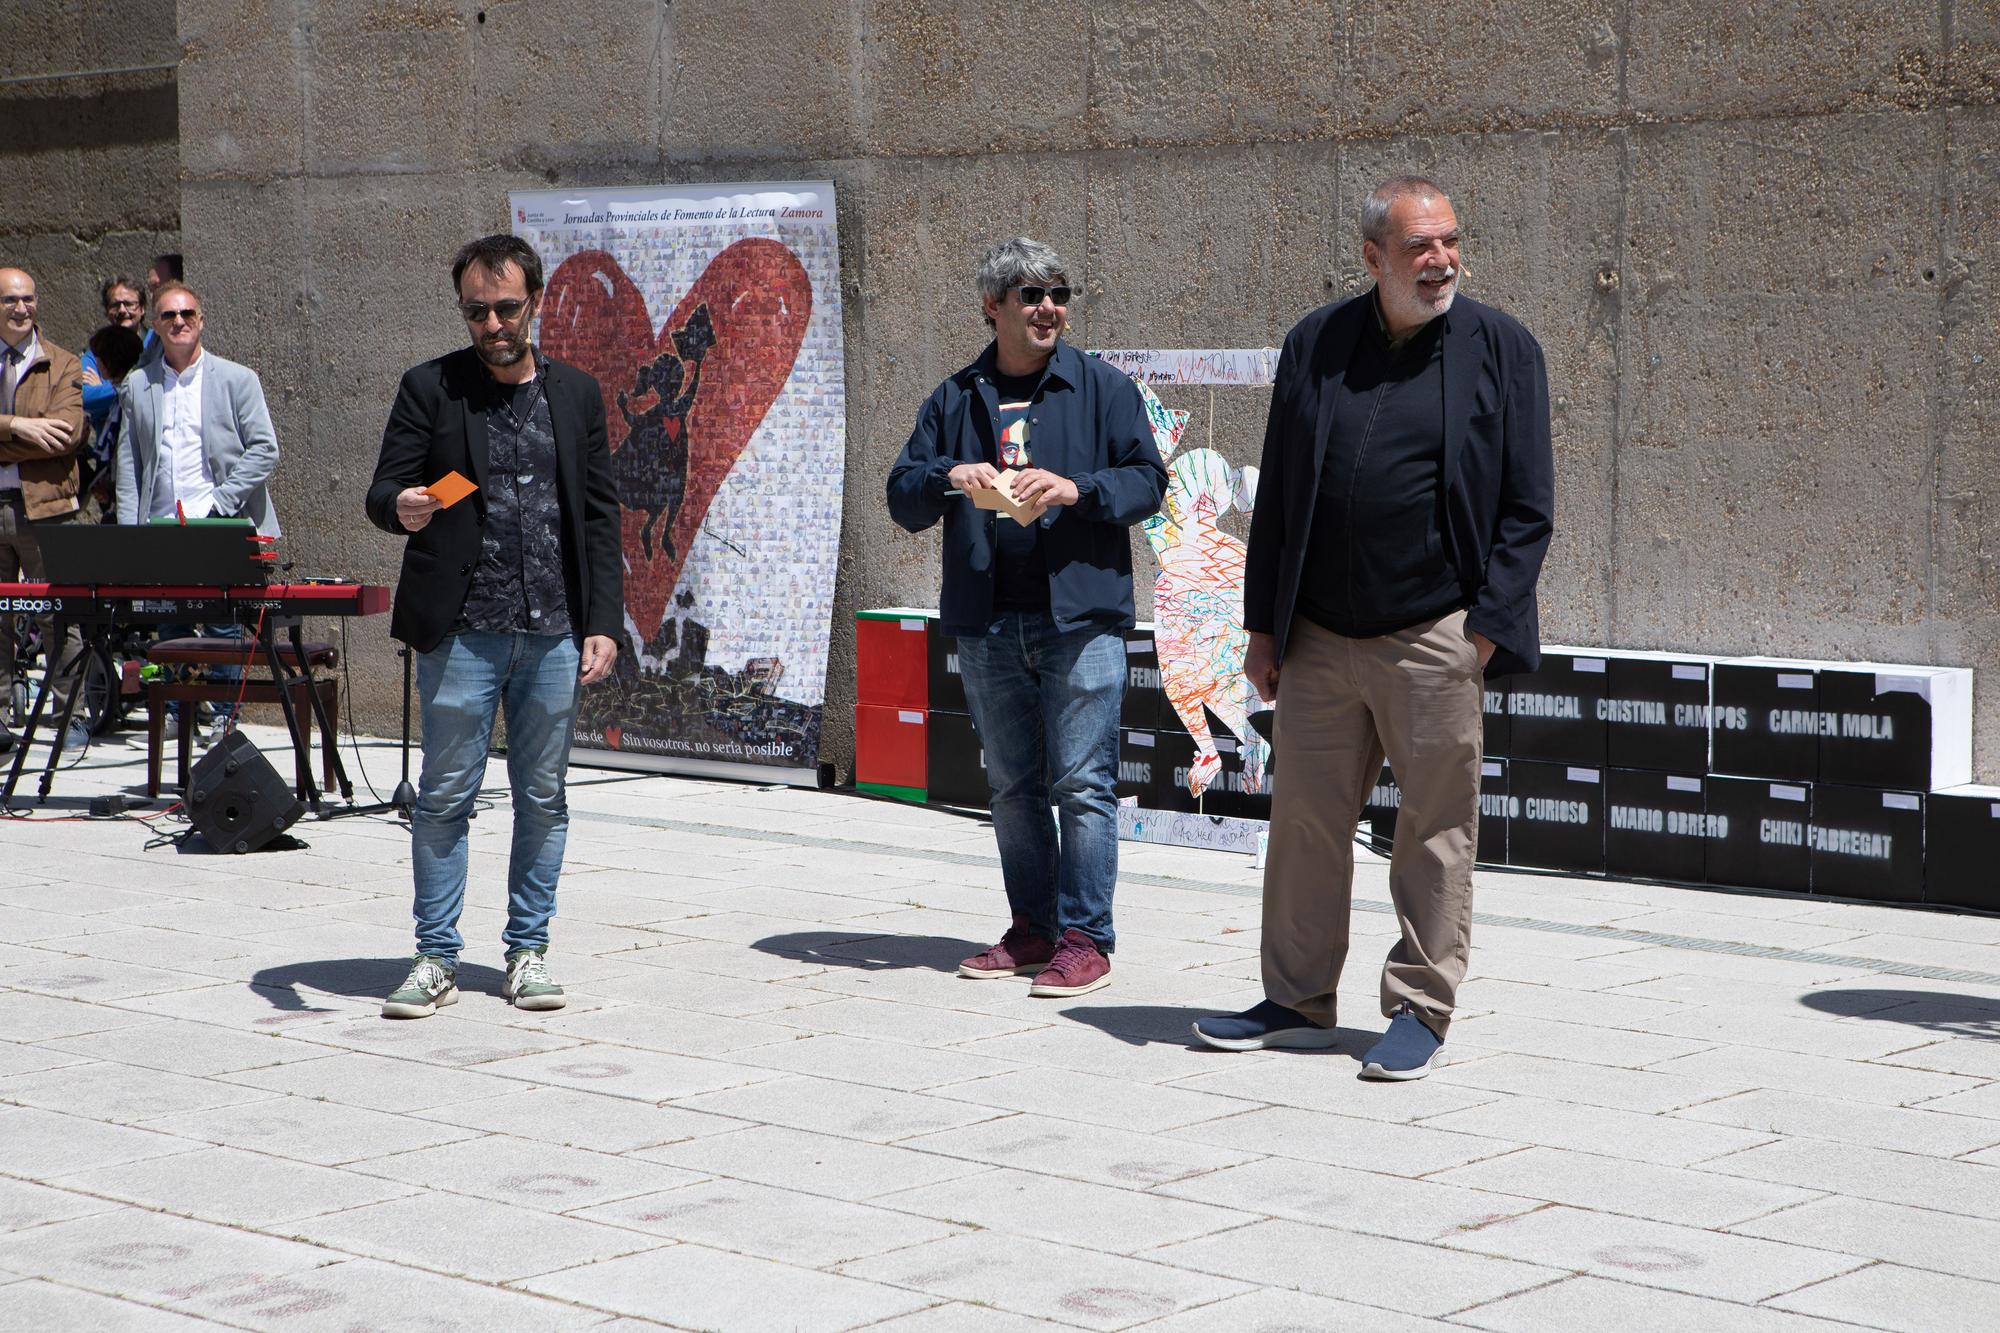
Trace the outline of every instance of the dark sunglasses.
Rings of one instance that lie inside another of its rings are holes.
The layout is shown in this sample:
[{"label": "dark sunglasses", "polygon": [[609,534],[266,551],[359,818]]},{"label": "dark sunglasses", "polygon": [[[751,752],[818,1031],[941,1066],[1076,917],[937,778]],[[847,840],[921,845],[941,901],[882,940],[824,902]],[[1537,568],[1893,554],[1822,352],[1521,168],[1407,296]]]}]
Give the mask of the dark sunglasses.
[{"label": "dark sunglasses", "polygon": [[163,310],[156,312],[156,320],[164,322],[172,322],[183,321],[192,322],[200,319],[200,311],[191,309],[183,309]]},{"label": "dark sunglasses", "polygon": [[465,301],[458,303],[458,310],[466,321],[477,324],[484,321],[489,313],[496,313],[503,322],[512,322],[529,304],[528,299],[507,299],[492,303]]},{"label": "dark sunglasses", "polygon": [[1022,306],[1032,307],[1041,304],[1045,296],[1058,307],[1067,307],[1073,295],[1072,288],[1067,285],[1048,286],[1025,284],[1014,289]]}]

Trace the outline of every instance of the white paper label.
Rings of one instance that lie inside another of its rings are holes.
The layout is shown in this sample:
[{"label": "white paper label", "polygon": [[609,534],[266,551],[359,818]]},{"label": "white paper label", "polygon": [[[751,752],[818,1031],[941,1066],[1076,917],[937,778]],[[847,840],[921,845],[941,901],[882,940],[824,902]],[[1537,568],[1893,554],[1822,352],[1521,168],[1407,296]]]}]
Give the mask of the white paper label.
[{"label": "white paper label", "polygon": [[1138,747],[1150,748],[1155,746],[1156,742],[1155,734],[1149,732],[1127,732],[1126,736],[1127,742]]},{"label": "white paper label", "polygon": [[1125,649],[1128,655],[1143,655],[1153,653],[1155,646],[1152,639],[1144,640],[1126,640]]},{"label": "white paper label", "polygon": [[1920,808],[1920,800],[1916,795],[1900,793],[1884,793],[1882,799],[1884,808],[1908,810],[1916,810]]},{"label": "white paper label", "polygon": [[1570,781],[1589,783],[1597,783],[1600,779],[1599,770],[1590,768],[1571,767],[1566,771]]},{"label": "white paper label", "polygon": [[1668,776],[1667,781],[1668,789],[1673,791],[1692,792],[1700,792],[1702,788],[1702,780],[1698,778],[1679,776]]},{"label": "white paper label", "polygon": [[1213,742],[1218,752],[1223,754],[1234,753],[1237,749],[1237,743],[1235,739],[1227,736],[1213,736]]},{"label": "white paper label", "polygon": [[1672,668],[1672,678],[1678,680],[1694,680],[1699,681],[1707,679],[1707,666],[1700,664],[1675,664]]},{"label": "white paper label", "polygon": [[1503,775],[1504,771],[1503,766],[1496,762],[1482,762],[1482,777],[1498,777]]},{"label": "white paper label", "polygon": [[1994,803],[1990,805],[1990,816],[1996,819],[2000,819],[2000,803]]},{"label": "white paper label", "polygon": [[1769,789],[1769,793],[1772,799],[1777,799],[1796,802],[1803,802],[1806,798],[1806,789],[1801,786],[1796,786],[1772,784]]},{"label": "white paper label", "polygon": [[898,710],[899,722],[921,725],[925,722],[925,714],[919,711],[907,710]]},{"label": "white paper label", "polygon": [[1814,680],[1813,675],[1806,673],[1779,673],[1776,678],[1777,687],[1783,689],[1813,689]]},{"label": "white paper label", "polygon": [[917,632],[923,632],[926,628],[926,624],[923,620],[915,619],[905,619],[900,622],[900,629],[904,631]]},{"label": "white paper label", "polygon": [[1574,672],[1584,673],[1603,674],[1606,670],[1606,664],[1604,659],[1578,658],[1572,662]]}]

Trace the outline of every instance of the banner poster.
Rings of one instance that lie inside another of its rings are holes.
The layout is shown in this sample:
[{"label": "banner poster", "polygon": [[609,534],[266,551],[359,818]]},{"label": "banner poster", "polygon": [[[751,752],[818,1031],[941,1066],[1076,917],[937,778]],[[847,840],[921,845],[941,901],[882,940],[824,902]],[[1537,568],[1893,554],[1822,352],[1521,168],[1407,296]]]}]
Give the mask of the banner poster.
[{"label": "banner poster", "polygon": [[1274,382],[1279,348],[1263,349],[1101,349],[1091,353],[1129,374],[1142,385],[1267,386]]},{"label": "banner poster", "polygon": [[1243,671],[1249,642],[1242,612],[1247,550],[1245,539],[1221,525],[1233,511],[1241,514],[1244,533],[1254,509],[1259,473],[1254,465],[1235,467],[1216,448],[1181,448],[1189,412],[1166,407],[1142,378],[1138,385],[1160,455],[1167,465],[1168,484],[1161,509],[1140,525],[1157,562],[1153,591],[1154,636],[1162,687],[1179,722],[1195,741],[1196,754],[1188,773],[1188,790],[1198,801],[1222,771],[1223,759],[1209,720],[1214,719],[1235,742],[1242,766],[1242,791],[1263,793],[1272,753],[1270,743],[1272,706],[1261,700]]},{"label": "banner poster", "polygon": [[846,415],[836,208],[831,182],[525,191],[509,195],[515,232],[541,254],[547,276],[537,335],[542,350],[593,375],[602,387],[623,535],[626,650],[611,681],[584,690],[574,729],[579,762],[809,782],[816,777],[841,520]]}]

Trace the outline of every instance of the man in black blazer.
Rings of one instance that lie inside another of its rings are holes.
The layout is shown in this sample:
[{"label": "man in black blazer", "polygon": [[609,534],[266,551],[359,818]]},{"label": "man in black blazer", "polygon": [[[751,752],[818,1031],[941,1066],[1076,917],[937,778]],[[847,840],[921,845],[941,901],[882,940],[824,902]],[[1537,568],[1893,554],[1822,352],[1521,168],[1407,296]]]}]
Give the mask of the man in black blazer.
[{"label": "man in black blazer", "polygon": [[[418,954],[408,978],[383,1004],[386,1017],[423,1017],[456,1000],[455,980],[467,870],[467,823],[482,784],[495,715],[505,707],[514,820],[509,876],[505,998],[524,1010],[560,1009],[567,1002],[544,962],[568,823],[564,781],[579,690],[609,675],[624,637],[620,520],[599,385],[589,374],[541,355],[528,335],[543,286],[543,265],[534,250],[515,236],[493,235],[467,244],[454,260],[453,279],[473,345],[415,367],[403,376],[365,505],[376,526],[406,538],[391,632],[418,652],[424,759],[412,824]],[[455,472],[478,488],[454,503],[441,483]]]},{"label": "man in black blazer", "polygon": [[1545,362],[1536,340],[1513,318],[1458,294],[1460,226],[1443,189],[1424,177],[1396,177],[1374,190],[1362,210],[1363,257],[1377,285],[1367,294],[1314,311],[1287,336],[1277,369],[1248,549],[1245,584],[1246,674],[1264,699],[1276,701],[1274,799],[1264,892],[1262,959],[1266,1000],[1244,1013],[1197,1021],[1197,1038],[1226,1050],[1333,1045],[1336,987],[1348,945],[1353,833],[1386,754],[1401,790],[1389,882],[1401,928],[1382,975],[1381,1001],[1390,1029],[1364,1057],[1364,1077],[1421,1079],[1438,1060],[1468,959],[1482,740],[1482,676],[1533,669],[1540,657],[1535,587],[1553,529],[1553,469]]}]

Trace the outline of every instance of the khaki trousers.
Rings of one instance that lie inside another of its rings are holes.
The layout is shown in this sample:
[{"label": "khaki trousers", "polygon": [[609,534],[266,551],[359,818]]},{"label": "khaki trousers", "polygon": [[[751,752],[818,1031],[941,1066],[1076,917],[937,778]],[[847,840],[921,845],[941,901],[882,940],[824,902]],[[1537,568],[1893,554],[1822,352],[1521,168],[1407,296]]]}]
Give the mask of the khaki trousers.
[{"label": "khaki trousers", "polygon": [[1402,793],[1391,857],[1390,889],[1402,933],[1388,955],[1381,982],[1381,1007],[1386,1017],[1406,1002],[1442,1038],[1468,965],[1483,729],[1481,672],[1460,610],[1430,622],[1376,638],[1347,639],[1298,617],[1281,667],[1274,743],[1274,799],[1263,894],[1262,970],[1266,996],[1326,1027],[1336,1025],[1336,990],[1349,944],[1354,832],[1386,754]]}]

